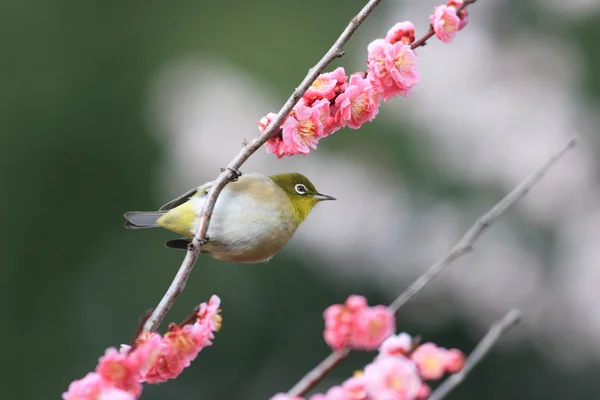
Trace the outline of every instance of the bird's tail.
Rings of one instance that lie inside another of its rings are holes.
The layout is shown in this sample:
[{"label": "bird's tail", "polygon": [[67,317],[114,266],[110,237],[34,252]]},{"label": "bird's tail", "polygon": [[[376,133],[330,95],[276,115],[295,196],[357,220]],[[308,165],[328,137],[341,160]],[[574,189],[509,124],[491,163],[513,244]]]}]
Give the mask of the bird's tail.
[{"label": "bird's tail", "polygon": [[125,228],[130,229],[137,229],[152,228],[159,227],[157,220],[166,212],[157,211],[149,212],[131,211],[124,214],[125,220],[126,218]]}]

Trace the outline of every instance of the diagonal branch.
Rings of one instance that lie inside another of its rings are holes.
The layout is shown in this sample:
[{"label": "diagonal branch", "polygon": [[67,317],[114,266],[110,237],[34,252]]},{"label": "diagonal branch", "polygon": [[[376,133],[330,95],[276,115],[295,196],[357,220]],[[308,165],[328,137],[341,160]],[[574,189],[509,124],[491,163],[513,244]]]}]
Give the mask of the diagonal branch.
[{"label": "diagonal branch", "polygon": [[206,236],[217,198],[225,186],[234,177],[241,166],[269,139],[279,134],[280,126],[283,121],[313,82],[333,60],[343,55],[342,49],[350,38],[380,2],[382,0],[370,0],[351,21],[336,41],[322,58],[308,73],[304,79],[289,98],[264,132],[245,145],[239,153],[227,166],[214,182],[209,192],[200,217],[198,228],[184,259],[176,275],[167,291],[144,325],[144,331],[155,331],[173,305],[177,298],[183,291],[193,268],[200,254],[202,241]]},{"label": "diagonal branch", "polygon": [[513,309],[500,320],[493,324],[488,332],[468,357],[462,370],[446,379],[428,398],[428,400],[440,400],[446,396],[458,385],[462,382],[465,378],[474,368],[489,352],[503,334],[519,322],[521,317],[521,312],[517,310]]},{"label": "diagonal branch", "polygon": [[[577,139],[573,136],[535,172],[518,185],[514,189],[487,212],[479,218],[475,223],[456,244],[446,256],[433,264],[412,284],[390,304],[389,308],[392,312],[397,312],[443,270],[454,261],[472,250],[475,243],[481,236],[509,207],[522,198],[537,184],[542,180],[547,173],[558,161],[563,155],[577,144]],[[305,394],[319,382],[329,372],[351,353],[348,348],[331,354],[302,378],[287,394],[294,396],[301,396]]]}]

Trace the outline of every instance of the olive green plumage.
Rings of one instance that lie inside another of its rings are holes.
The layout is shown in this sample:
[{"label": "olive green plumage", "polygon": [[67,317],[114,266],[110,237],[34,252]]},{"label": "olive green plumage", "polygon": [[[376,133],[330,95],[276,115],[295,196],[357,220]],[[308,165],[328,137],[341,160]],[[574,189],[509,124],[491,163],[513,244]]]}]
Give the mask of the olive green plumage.
[{"label": "olive green plumage", "polygon": [[[298,173],[284,173],[267,177],[261,174],[251,173],[242,175],[234,182],[227,184],[217,199],[207,234],[209,242],[202,247],[202,252],[222,260],[248,263],[268,261],[290,240],[296,230],[307,217],[316,204],[324,200],[335,200],[330,196],[320,194],[308,178]],[[136,229],[161,227],[183,235],[184,239],[177,239],[167,242],[167,247],[186,248],[195,233],[206,196],[213,183],[209,182],[182,195],[166,204],[154,212],[129,212],[125,214],[126,221],[125,228]]]}]

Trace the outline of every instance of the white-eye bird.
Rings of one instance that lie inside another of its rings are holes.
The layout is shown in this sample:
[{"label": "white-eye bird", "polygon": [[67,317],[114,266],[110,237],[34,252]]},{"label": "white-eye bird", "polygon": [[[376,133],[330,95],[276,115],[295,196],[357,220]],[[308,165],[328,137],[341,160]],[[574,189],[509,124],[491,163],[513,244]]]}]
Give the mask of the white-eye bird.
[{"label": "white-eye bird", "polygon": [[[319,193],[309,179],[298,173],[286,173],[269,176],[253,173],[240,175],[236,181],[228,183],[218,197],[210,222],[207,234],[207,243],[202,246],[201,251],[217,259],[242,263],[267,262],[288,242],[316,204],[324,200],[336,200],[333,197]],[[125,228],[136,229],[161,227],[186,237],[166,242],[166,247],[187,249],[196,231],[205,200],[212,182],[209,182],[191,190],[161,207],[158,211],[150,212],[131,211],[124,214],[126,221]]]}]

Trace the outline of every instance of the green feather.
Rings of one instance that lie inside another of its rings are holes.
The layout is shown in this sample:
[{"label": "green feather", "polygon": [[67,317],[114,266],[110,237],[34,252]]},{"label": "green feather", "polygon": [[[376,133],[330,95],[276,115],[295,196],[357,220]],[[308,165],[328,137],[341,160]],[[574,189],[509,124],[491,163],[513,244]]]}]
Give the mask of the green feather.
[{"label": "green feather", "polygon": [[[289,198],[294,208],[294,212],[296,219],[296,223],[298,226],[305,220],[312,209],[321,199],[315,197],[318,193],[318,191],[309,179],[300,173],[284,173],[280,174],[269,176],[283,190]],[[297,185],[304,185],[307,191],[303,194],[298,193],[296,189]]]}]

